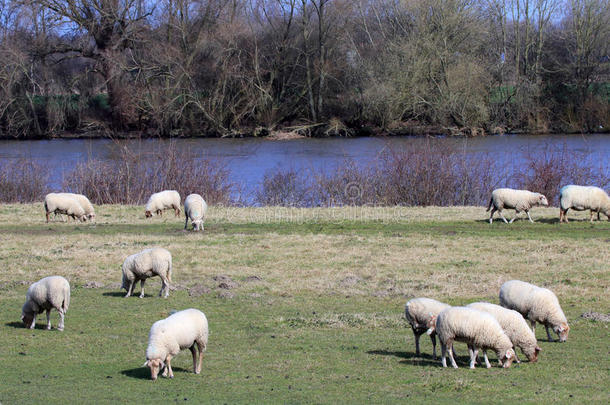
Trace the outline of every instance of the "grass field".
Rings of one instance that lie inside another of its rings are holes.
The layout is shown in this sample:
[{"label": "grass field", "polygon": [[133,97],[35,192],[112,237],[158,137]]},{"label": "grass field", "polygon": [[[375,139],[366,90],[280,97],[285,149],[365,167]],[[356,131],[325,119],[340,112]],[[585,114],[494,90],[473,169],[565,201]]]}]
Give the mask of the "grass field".
[{"label": "grass field", "polygon": [[[539,222],[487,223],[484,207],[291,209],[283,208],[211,208],[204,233],[183,232],[184,219],[167,215],[145,221],[141,206],[99,206],[97,224],[45,222],[42,204],[0,206],[0,360],[5,366],[0,372],[0,403],[77,403],[132,402],[281,403],[498,402],[608,402],[610,391],[609,323],[580,317],[585,312],[610,313],[610,221],[587,223],[588,213],[570,213],[571,224],[558,225],[558,209],[535,209],[531,214]],[[537,364],[522,363],[509,369],[467,369],[466,346],[457,344],[459,370],[441,369],[439,361],[432,361],[429,339],[422,337],[423,356],[415,357],[412,333],[403,318],[404,303],[411,297],[430,296],[456,305],[482,299],[495,303],[501,282],[516,278],[554,289],[572,326],[567,344],[547,342],[543,327],[536,330],[543,351]],[[174,309],[198,308],[206,313],[210,326],[210,339],[201,375],[194,375],[188,349],[172,361],[176,378],[150,382],[148,369],[142,367],[150,325]],[[72,298],[64,332],[56,331],[57,313],[52,314],[53,331],[43,330],[44,315],[40,316],[36,330],[25,330],[18,319],[28,284],[52,273],[65,276],[72,284]],[[173,254],[175,289],[167,300],[156,297],[161,284],[158,278],[147,281],[146,298],[122,298],[120,265],[126,256],[150,246],[167,247]],[[235,283],[232,289],[218,288],[220,281],[229,278]]]}]

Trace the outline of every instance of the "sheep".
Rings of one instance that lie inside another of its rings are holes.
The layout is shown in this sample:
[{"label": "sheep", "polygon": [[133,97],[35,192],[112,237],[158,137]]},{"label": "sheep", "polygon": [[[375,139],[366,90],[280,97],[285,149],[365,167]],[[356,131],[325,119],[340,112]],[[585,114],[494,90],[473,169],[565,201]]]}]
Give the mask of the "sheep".
[{"label": "sheep", "polygon": [[[458,368],[453,355],[453,341],[465,342],[468,346],[470,355],[470,368],[474,368],[479,349],[485,350],[490,349],[495,351],[503,368],[509,368],[515,356],[512,343],[498,322],[492,315],[475,309],[464,307],[450,307],[440,312],[435,323],[426,331],[429,335],[436,332],[440,339],[442,352],[441,359],[442,366],[447,368],[446,357],[448,352],[453,367]],[[486,361],[487,369],[492,366]]]},{"label": "sheep", "polygon": [[564,222],[568,223],[567,211],[571,208],[577,211],[590,210],[590,221],[593,222],[593,212],[597,212],[598,220],[600,220],[600,212],[607,216],[610,222],[610,196],[602,189],[597,187],[589,186],[566,185],[560,189],[560,223]]},{"label": "sheep", "polygon": [[36,316],[46,310],[47,325],[46,329],[51,330],[50,313],[51,309],[55,308],[59,312],[60,318],[58,328],[59,332],[64,330],[64,318],[70,303],[70,286],[68,281],[64,278],[60,276],[48,276],[32,284],[28,289],[26,295],[26,301],[23,305],[21,319],[27,329],[34,329],[36,321]]},{"label": "sheep", "polygon": [[[149,367],[151,372],[151,380],[156,380],[159,372],[164,369],[162,376],[172,378],[174,377],[170,361],[183,349],[189,348],[192,354],[194,374],[200,374],[202,362],[208,341],[208,322],[204,313],[192,308],[177,312],[162,320],[155,322],[150,329],[148,346],[146,352],[146,361],[143,366]],[[196,353],[198,348],[198,357]]]},{"label": "sheep", "polygon": [[[408,301],[405,306],[405,316],[413,331],[415,339],[416,355],[420,357],[420,349],[419,340],[421,335],[425,333],[429,329],[431,321],[443,310],[450,307],[449,305],[430,298],[416,298]],[[433,358],[436,359],[436,334],[432,333],[430,336],[433,347]]]},{"label": "sheep", "polygon": [[[536,362],[541,348],[537,345],[537,341],[535,336],[520,313],[516,311],[508,309],[498,305],[484,302],[475,302],[466,306],[478,310],[491,314],[499,323],[513,344],[513,348],[515,351],[515,360],[520,363],[515,347],[519,347],[526,356],[530,362]],[[489,362],[486,358],[486,364]]]},{"label": "sheep", "polygon": [[82,222],[86,221],[87,217],[83,208],[76,198],[70,196],[57,193],[50,193],[45,196],[44,204],[46,215],[46,221],[48,224],[50,213],[58,213],[70,216],[74,219],[78,219]]},{"label": "sheep", "polygon": [[162,279],[162,286],[158,296],[162,296],[165,291],[164,297],[167,298],[169,294],[169,283],[171,282],[172,266],[172,258],[171,254],[168,250],[161,248],[150,248],[129,256],[124,261],[122,267],[122,284],[121,288],[127,290],[126,298],[132,294],[135,288],[135,285],[139,279],[141,286],[141,291],[140,298],[144,298],[144,285],[147,278],[157,275]]},{"label": "sheep", "polygon": [[497,211],[505,223],[509,223],[503,215],[502,212],[503,209],[514,209],[516,212],[515,216],[510,221],[511,224],[522,210],[526,212],[530,222],[534,222],[530,216],[529,211],[532,207],[541,205],[544,206],[548,206],[548,201],[546,197],[540,193],[536,193],[525,190],[516,190],[508,188],[501,188],[493,190],[487,211],[491,211],[489,221],[490,225],[493,221],[493,214]]},{"label": "sheep", "polygon": [[177,191],[173,190],[165,190],[151,195],[146,205],[145,210],[145,217],[149,218],[156,214],[160,216],[162,215],[163,210],[173,208],[175,213],[176,217],[180,215],[180,205],[181,199],[180,195]]},{"label": "sheep", "polygon": [[553,341],[549,329],[550,326],[554,332],[558,334],[560,343],[567,341],[570,328],[556,296],[553,292],[545,288],[538,287],[532,284],[517,280],[506,281],[501,287],[499,295],[500,305],[506,308],[515,310],[530,321],[533,333],[535,331],[536,321],[545,325],[547,336],[549,341]]},{"label": "sheep", "polygon": [[94,220],[96,216],[94,208],[89,199],[85,195],[72,193],[56,193],[59,195],[63,195],[75,198],[79,203],[84,210],[85,214],[89,220]]},{"label": "sheep", "polygon": [[198,194],[191,194],[186,197],[184,202],[185,224],[184,229],[187,230],[188,221],[190,218],[194,231],[204,230],[203,223],[207,209],[207,205],[204,199]]}]

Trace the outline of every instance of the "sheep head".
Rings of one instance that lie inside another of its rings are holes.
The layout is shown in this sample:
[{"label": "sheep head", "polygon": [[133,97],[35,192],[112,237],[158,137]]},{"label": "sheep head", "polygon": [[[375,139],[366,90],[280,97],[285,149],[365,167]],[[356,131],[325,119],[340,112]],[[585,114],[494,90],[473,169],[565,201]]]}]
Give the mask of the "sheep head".
[{"label": "sheep head", "polygon": [[569,331],[569,327],[567,323],[563,323],[554,327],[553,328],[554,332],[558,334],[560,343],[561,342],[566,342],[568,337]]},{"label": "sheep head", "polygon": [[159,359],[150,359],[145,362],[143,366],[147,366],[150,369],[151,373],[151,378],[154,382],[157,378],[159,373],[165,366],[163,361]]},{"label": "sheep head", "polygon": [[152,214],[150,210],[146,210],[145,213],[145,217],[148,218],[152,217]]},{"label": "sheep head", "polygon": [[511,348],[506,351],[505,355],[501,356],[500,361],[502,363],[502,367],[505,368],[509,368],[514,360],[515,358],[515,353],[513,349]]}]

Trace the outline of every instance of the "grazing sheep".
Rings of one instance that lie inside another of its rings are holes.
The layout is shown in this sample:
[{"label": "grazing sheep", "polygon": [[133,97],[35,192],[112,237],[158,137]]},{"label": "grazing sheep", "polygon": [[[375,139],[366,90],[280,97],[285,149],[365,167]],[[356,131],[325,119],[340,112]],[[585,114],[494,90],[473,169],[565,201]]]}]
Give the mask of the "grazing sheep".
[{"label": "grazing sheep", "polygon": [[549,326],[558,334],[560,343],[567,340],[569,332],[569,325],[557,298],[553,292],[545,288],[541,288],[529,283],[517,280],[512,280],[504,283],[501,287],[499,295],[500,304],[504,307],[515,310],[525,318],[531,321],[532,331],[535,331],[536,322],[544,324],[546,329],[547,336],[549,341],[553,341],[549,331]]},{"label": "grazing sheep", "polygon": [[59,195],[63,195],[71,197],[76,199],[84,210],[85,214],[89,220],[94,220],[96,216],[94,208],[89,199],[85,195],[72,193],[56,193]]},{"label": "grazing sheep", "polygon": [[204,199],[198,194],[191,194],[186,197],[184,202],[185,224],[184,229],[187,230],[188,221],[190,218],[194,231],[204,230],[203,223],[207,209],[207,205]]},{"label": "grazing sheep", "polygon": [[509,223],[503,215],[502,212],[503,209],[514,209],[516,212],[515,216],[510,221],[511,224],[520,212],[522,211],[526,212],[530,222],[534,222],[531,218],[529,211],[532,207],[541,205],[548,206],[548,202],[546,197],[540,193],[536,193],[525,190],[516,190],[508,188],[501,188],[493,190],[487,211],[491,210],[489,221],[490,225],[493,221],[493,214],[497,211],[505,223]]},{"label": "grazing sheep", "polygon": [[[162,320],[155,322],[150,329],[148,346],[146,352],[146,361],[143,365],[150,368],[152,380],[156,380],[159,372],[164,368],[162,376],[172,378],[174,377],[170,361],[183,349],[189,348],[192,354],[194,373],[198,375],[201,371],[202,362],[208,341],[208,324],[207,319],[203,312],[192,308],[177,312]],[[200,353],[196,354],[197,348]]]},{"label": "grazing sheep", "polygon": [[[419,340],[421,335],[425,333],[430,328],[430,324],[442,310],[450,307],[449,305],[430,298],[416,298],[408,301],[405,306],[405,316],[413,331],[415,339],[416,355],[420,357],[420,349]],[[436,359],[436,334],[431,332],[430,336],[433,347],[433,358]]]},{"label": "grazing sheep", "polygon": [[[453,355],[453,341],[465,342],[468,346],[470,355],[470,368],[474,368],[479,349],[485,350],[490,349],[495,351],[503,368],[509,368],[515,356],[512,343],[498,322],[492,315],[475,309],[464,307],[451,307],[442,311],[436,319],[436,323],[426,332],[430,334],[436,331],[441,342],[442,358],[442,366],[446,367],[446,357],[448,352],[453,367],[458,368]],[[486,364],[487,368],[492,367],[487,360]]]},{"label": "grazing sheep", "polygon": [[[541,348],[537,345],[537,341],[535,336],[520,313],[516,311],[508,309],[498,305],[484,302],[478,302],[467,305],[467,307],[479,310],[491,314],[498,321],[502,328],[513,344],[513,349],[518,346],[531,362],[536,362]],[[515,351],[515,360],[520,363],[518,358]],[[486,358],[486,364],[489,362]]]},{"label": "grazing sheep", "polygon": [[151,195],[146,205],[145,211],[145,215],[148,219],[154,215],[152,214],[162,215],[163,210],[168,209],[174,209],[175,216],[180,216],[180,203],[181,199],[179,193],[174,190],[165,190]]},{"label": "grazing sheep", "polygon": [[83,222],[86,221],[87,217],[83,208],[76,198],[58,193],[50,193],[45,196],[44,205],[46,213],[46,221],[48,224],[50,213],[70,215],[73,219],[78,219]]},{"label": "grazing sheep", "polygon": [[144,298],[144,285],[146,279],[158,275],[162,281],[162,286],[158,296],[162,296],[165,290],[164,298],[167,298],[169,294],[169,283],[171,282],[172,266],[172,258],[171,254],[168,250],[161,248],[150,248],[129,256],[125,260],[122,266],[122,287],[128,291],[125,297],[129,297],[133,292],[138,280],[141,284],[141,291],[140,298]]},{"label": "grazing sheep", "polygon": [[567,211],[571,208],[577,211],[590,210],[590,221],[593,222],[593,213],[597,211],[598,220],[600,220],[600,212],[607,216],[610,222],[610,196],[601,188],[590,186],[567,185],[561,188],[560,193],[560,223],[564,222],[568,223]]},{"label": "grazing sheep", "polygon": [[59,312],[60,320],[57,330],[64,331],[64,317],[69,307],[70,301],[70,286],[68,281],[64,278],[60,276],[48,276],[32,284],[28,289],[26,295],[26,301],[22,308],[22,312],[21,319],[27,328],[34,329],[36,321],[36,316],[46,310],[47,324],[46,330],[51,330],[50,313],[51,309],[55,308]]}]

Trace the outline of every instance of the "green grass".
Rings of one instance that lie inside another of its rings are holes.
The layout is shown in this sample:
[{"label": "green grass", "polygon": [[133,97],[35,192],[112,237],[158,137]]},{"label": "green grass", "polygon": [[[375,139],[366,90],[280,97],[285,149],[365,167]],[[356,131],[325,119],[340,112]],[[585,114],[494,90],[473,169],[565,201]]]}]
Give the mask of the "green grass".
[{"label": "green grass", "polygon": [[[537,210],[533,215],[539,223],[487,224],[483,208],[457,208],[399,209],[393,218],[372,207],[361,216],[338,221],[331,210],[307,210],[302,221],[269,220],[267,214],[274,209],[241,209],[233,211],[212,207],[203,233],[182,232],[182,221],[169,216],[144,221],[140,207],[97,206],[98,224],[44,223],[40,205],[0,206],[0,326],[2,341],[0,348],[0,403],[96,403],[121,402],[289,403],[498,402],[607,402],[609,391],[608,324],[579,317],[584,311],[610,312],[610,267],[610,223],[577,221],[561,226],[555,220],[556,210]],[[422,337],[423,356],[415,357],[413,337],[401,315],[406,299],[416,296],[432,296],[455,305],[478,300],[497,302],[498,285],[513,277],[544,285],[557,292],[571,327],[568,343],[547,342],[543,327],[536,330],[543,351],[537,364],[522,363],[509,369],[467,369],[466,346],[457,344],[459,370],[445,369],[432,359],[429,339]],[[188,349],[172,362],[175,378],[150,381],[148,369],[142,367],[150,325],[173,310],[191,307],[202,309],[209,319],[210,337],[201,375],[194,375]],[[147,298],[124,298],[115,286],[120,280],[119,266],[125,256],[152,245],[168,246],[174,257],[174,283],[179,289],[166,300],[156,297],[161,283],[156,279],[147,281]],[[28,283],[50,274],[64,274],[72,283],[72,298],[64,332],[56,331],[57,314],[53,311],[51,332],[43,329],[44,315],[39,317],[37,330],[25,330],[18,320]],[[222,298],[213,276],[227,274],[239,284],[232,298]],[[207,286],[211,291],[195,298],[187,294],[193,286]],[[83,288],[90,280],[105,285],[100,289]],[[255,274],[260,280],[247,279]]]}]

